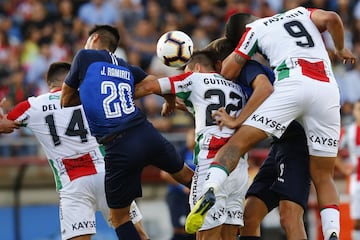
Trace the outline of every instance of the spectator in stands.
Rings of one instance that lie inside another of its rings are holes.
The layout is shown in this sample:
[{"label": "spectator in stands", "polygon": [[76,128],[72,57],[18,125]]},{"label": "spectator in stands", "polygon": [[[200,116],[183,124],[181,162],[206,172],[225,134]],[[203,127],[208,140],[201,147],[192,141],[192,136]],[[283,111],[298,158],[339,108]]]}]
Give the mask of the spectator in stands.
[{"label": "spectator in stands", "polygon": [[350,177],[350,215],[354,222],[354,226],[352,234],[352,240],[360,240],[360,160],[360,140],[359,142],[360,134],[360,99],[354,102],[353,110],[353,114],[355,121],[351,124],[346,127],[345,134],[341,141],[341,148],[347,148],[349,153],[349,158],[352,165],[353,169],[352,173]]}]

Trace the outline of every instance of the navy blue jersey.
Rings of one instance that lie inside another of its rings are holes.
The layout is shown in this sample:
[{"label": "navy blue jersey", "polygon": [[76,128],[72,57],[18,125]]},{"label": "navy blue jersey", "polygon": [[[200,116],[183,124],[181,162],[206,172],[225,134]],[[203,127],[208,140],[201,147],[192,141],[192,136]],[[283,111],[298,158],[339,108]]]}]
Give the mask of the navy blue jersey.
[{"label": "navy blue jersey", "polygon": [[249,60],[245,65],[241,71],[239,76],[237,78],[235,82],[241,86],[246,94],[247,100],[251,95],[253,91],[252,84],[252,83],[259,74],[263,74],[267,76],[272,84],[275,80],[275,76],[272,70],[268,67],[257,62],[253,60]]},{"label": "navy blue jersey", "polygon": [[80,50],[75,57],[69,74],[65,80],[66,84],[73,88],[79,89],[80,97],[89,125],[92,134],[96,137],[102,137],[109,134],[122,131],[139,124],[146,119],[145,115],[135,106],[134,99],[134,85],[144,79],[148,75],[140,68],[129,64],[106,50]]}]

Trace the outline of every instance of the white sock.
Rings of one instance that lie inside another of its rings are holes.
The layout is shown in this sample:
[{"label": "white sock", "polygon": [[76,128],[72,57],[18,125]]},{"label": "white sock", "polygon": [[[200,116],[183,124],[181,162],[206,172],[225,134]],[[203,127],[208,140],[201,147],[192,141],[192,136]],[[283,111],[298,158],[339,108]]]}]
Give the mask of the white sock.
[{"label": "white sock", "polygon": [[322,230],[324,235],[324,239],[326,240],[329,239],[330,235],[334,232],[339,236],[340,230],[340,213],[338,209],[332,208],[325,208],[320,211],[322,227]]},{"label": "white sock", "polygon": [[212,163],[209,168],[205,180],[203,188],[203,195],[210,187],[214,188],[214,192],[216,192],[226,179],[228,177],[229,173],[225,168],[218,164],[214,163]]},{"label": "white sock", "polygon": [[352,233],[352,240],[360,240],[360,230],[353,230]]}]

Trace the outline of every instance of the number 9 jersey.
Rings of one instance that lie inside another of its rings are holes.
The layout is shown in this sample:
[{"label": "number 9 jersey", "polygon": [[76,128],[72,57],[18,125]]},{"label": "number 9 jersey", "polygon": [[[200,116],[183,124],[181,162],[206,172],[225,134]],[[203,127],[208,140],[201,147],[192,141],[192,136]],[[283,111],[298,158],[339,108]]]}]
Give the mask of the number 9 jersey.
[{"label": "number 9 jersey", "polygon": [[[311,78],[333,79],[330,60],[327,53],[321,34],[311,19],[311,15],[312,9],[307,9],[303,7],[299,7],[270,17],[262,18],[257,20],[246,25],[246,31],[243,35],[235,51],[237,53],[248,60],[257,52],[263,54],[269,61],[271,67],[273,67],[277,80],[280,80],[290,76],[303,74],[304,75],[310,74]],[[321,63],[321,66],[314,66],[317,70],[311,71],[311,63]],[[305,73],[301,71],[302,68],[309,69],[310,73]]]}]

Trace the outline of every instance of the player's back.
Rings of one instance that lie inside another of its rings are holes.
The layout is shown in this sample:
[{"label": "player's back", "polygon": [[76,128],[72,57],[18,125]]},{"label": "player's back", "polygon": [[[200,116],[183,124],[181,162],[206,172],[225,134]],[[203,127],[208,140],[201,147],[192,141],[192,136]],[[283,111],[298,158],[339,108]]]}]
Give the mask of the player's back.
[{"label": "player's back", "polygon": [[99,172],[104,172],[104,166],[103,153],[95,138],[91,136],[88,124],[81,105],[73,107],[61,108],[60,101],[61,91],[47,93],[36,97],[32,97],[18,105],[8,114],[8,118],[13,120],[22,122],[29,128],[30,128],[42,146],[45,153],[48,158],[57,182],[57,188],[59,189],[66,183],[80,176],[92,174]]},{"label": "player's back", "polygon": [[186,95],[185,103],[192,102],[187,104],[189,111],[193,113],[195,118],[195,125],[197,135],[207,132],[218,133],[219,135],[224,134],[232,134],[233,130],[226,127],[221,131],[212,116],[212,113],[222,107],[232,116],[238,116],[245,103],[245,96],[240,86],[233,82],[216,73],[192,73],[182,81],[174,82],[174,86],[177,90],[177,96],[181,96],[181,92]]},{"label": "player's back", "polygon": [[331,66],[330,62],[321,34],[311,19],[311,11],[302,7],[289,10],[289,11],[269,17],[259,19],[254,22],[247,25],[247,33],[242,46],[242,47],[238,50],[246,55],[251,55],[255,48],[267,57],[271,66],[276,68],[285,67],[290,68],[298,66],[297,58],[303,58],[311,62],[321,61],[325,61],[329,69]]}]

